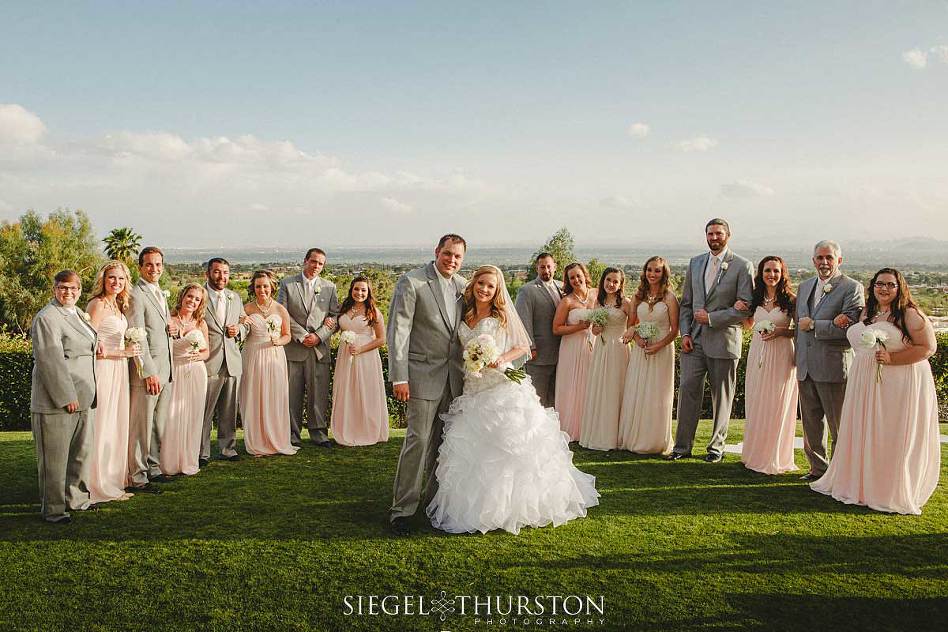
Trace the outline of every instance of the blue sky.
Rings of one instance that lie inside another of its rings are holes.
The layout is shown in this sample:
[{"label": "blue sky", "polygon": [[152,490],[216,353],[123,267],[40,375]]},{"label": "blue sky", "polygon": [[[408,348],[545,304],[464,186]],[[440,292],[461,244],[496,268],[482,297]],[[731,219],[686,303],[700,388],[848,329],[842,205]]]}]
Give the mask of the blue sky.
[{"label": "blue sky", "polygon": [[130,224],[152,241],[183,246],[306,244],[428,243],[439,232],[458,230],[483,243],[537,242],[564,224],[583,242],[700,241],[704,219],[720,213],[732,219],[736,238],[792,244],[828,236],[849,240],[926,235],[948,240],[948,1],[922,2],[531,2],[5,3],[0,6],[0,197],[0,218],[13,219],[28,207],[45,212],[59,206],[86,209],[100,230]]}]

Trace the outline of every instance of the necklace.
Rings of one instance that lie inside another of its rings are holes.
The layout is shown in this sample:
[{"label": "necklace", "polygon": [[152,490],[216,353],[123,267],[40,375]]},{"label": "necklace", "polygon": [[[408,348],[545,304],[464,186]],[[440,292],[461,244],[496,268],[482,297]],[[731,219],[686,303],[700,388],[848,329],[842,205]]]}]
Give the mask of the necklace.
[{"label": "necklace", "polygon": [[658,295],[650,295],[650,294],[646,296],[646,301],[649,307],[653,307],[659,300],[662,297]]},{"label": "necklace", "polygon": [[110,311],[115,314],[119,314],[119,308],[118,310],[116,299],[110,299],[103,297],[103,302]]},{"label": "necklace", "polygon": [[772,297],[774,298],[764,297],[763,299],[763,303],[767,305],[768,305],[772,304],[776,302],[776,296]]},{"label": "necklace", "polygon": [[577,294],[576,293],[576,297],[579,302],[582,306],[586,307],[589,299],[590,292],[588,290],[585,294],[582,299],[579,299],[579,295]]},{"label": "necklace", "polygon": [[273,304],[273,300],[271,297],[266,303],[266,307],[258,301],[254,301],[259,311],[267,318],[271,313]]}]

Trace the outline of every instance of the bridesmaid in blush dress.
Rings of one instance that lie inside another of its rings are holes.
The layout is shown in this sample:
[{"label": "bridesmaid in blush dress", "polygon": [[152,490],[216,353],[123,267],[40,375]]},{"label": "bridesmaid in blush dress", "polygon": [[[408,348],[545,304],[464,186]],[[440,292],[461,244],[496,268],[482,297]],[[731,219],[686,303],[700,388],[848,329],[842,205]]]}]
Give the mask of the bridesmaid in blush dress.
[{"label": "bridesmaid in blush dress", "polygon": [[[855,353],[847,383],[838,437],[829,467],[822,477],[810,485],[813,490],[829,495],[843,503],[864,505],[878,511],[906,514],[919,514],[937,486],[940,472],[940,454],[937,397],[929,359],[937,351],[933,325],[915,304],[902,274],[889,267],[876,273],[869,286],[869,298],[860,320],[846,331]],[[872,335],[885,335],[882,344],[872,344]]]},{"label": "bridesmaid in blush dress", "polygon": [[299,449],[290,442],[290,426],[287,365],[283,347],[290,341],[289,315],[284,307],[274,299],[275,281],[271,271],[259,270],[253,273],[250,283],[250,289],[254,299],[245,305],[246,320],[250,326],[250,332],[242,352],[242,376],[238,396],[246,450],[257,457],[276,454],[293,455]]},{"label": "bridesmaid in blush dress", "polygon": [[124,263],[114,260],[105,264],[98,273],[92,299],[87,307],[93,328],[97,331],[99,343],[96,361],[96,407],[93,437],[93,448],[90,455],[88,486],[92,503],[129,499],[133,494],[125,491],[126,479],[129,425],[129,359],[141,353],[138,345],[126,347],[124,337],[128,324],[125,313],[129,308],[131,299],[128,290],[130,272]]},{"label": "bridesmaid in blush dress", "polygon": [[594,349],[587,380],[579,444],[584,448],[599,450],[611,450],[619,448],[619,418],[622,402],[623,388],[629,357],[629,347],[621,340],[630,320],[630,300],[623,296],[625,278],[623,270],[610,267],[605,269],[599,283],[595,308],[605,309],[608,315],[605,326],[592,325],[591,330],[594,337]]},{"label": "bridesmaid in blush dress", "polygon": [[564,294],[555,312],[552,328],[554,334],[561,336],[557,366],[554,407],[559,415],[561,431],[568,433],[570,442],[579,440],[589,366],[592,358],[593,341],[588,320],[589,312],[588,305],[592,297],[591,282],[587,268],[581,263],[575,262],[567,265],[564,270]]},{"label": "bridesmaid in blush dress", "polygon": [[[626,373],[619,428],[620,448],[638,454],[669,454],[672,448],[672,409],[674,393],[674,341],[678,334],[678,302],[670,287],[671,271],[664,257],[653,256],[644,263],[638,288],[631,304],[632,320],[622,340],[626,342],[635,341]],[[638,331],[638,325],[643,322],[655,323],[657,334],[653,337],[645,340]]]},{"label": "bridesmaid in blush dress", "polygon": [[[746,418],[741,459],[747,469],[766,474],[777,474],[796,470],[793,445],[796,429],[798,401],[798,389],[791,318],[795,311],[795,296],[790,285],[787,266],[779,256],[767,256],[759,262],[754,287],[752,303],[748,309],[754,314],[749,324],[755,328],[747,356],[745,384],[745,402]],[[756,330],[765,320],[773,325],[773,331],[769,333]],[[747,308],[741,301],[735,307],[741,311]]]},{"label": "bridesmaid in blush dress", "polygon": [[170,405],[170,410],[160,448],[160,465],[163,475],[170,476],[181,474],[192,475],[199,471],[199,464],[207,386],[207,373],[204,362],[209,355],[207,326],[204,317],[207,300],[206,290],[200,285],[192,283],[187,285],[179,292],[177,302],[172,314],[171,323],[177,325],[180,336],[172,342],[172,359],[174,388]]},{"label": "bridesmaid in blush dress", "polygon": [[341,445],[350,446],[370,445],[389,440],[389,422],[381,360],[378,349],[385,343],[385,330],[382,314],[376,307],[369,280],[366,276],[358,276],[350,282],[349,292],[340,309],[339,325],[344,337],[354,335],[352,343],[341,341],[338,349],[333,380],[333,400],[331,418],[331,428],[335,441]]}]

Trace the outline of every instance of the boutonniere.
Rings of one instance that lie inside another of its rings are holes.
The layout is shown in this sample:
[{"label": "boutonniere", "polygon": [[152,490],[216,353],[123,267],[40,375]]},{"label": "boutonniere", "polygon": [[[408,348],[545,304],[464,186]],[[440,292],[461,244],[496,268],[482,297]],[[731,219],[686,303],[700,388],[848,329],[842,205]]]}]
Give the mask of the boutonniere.
[{"label": "boutonniere", "polygon": [[226,296],[230,299],[236,299],[238,298],[236,293],[232,292],[228,292]]},{"label": "boutonniere", "polygon": [[728,269],[729,265],[730,264],[726,261],[723,261],[721,264],[721,269],[722,271],[726,271]]},{"label": "boutonniere", "polygon": [[833,289],[833,288],[832,284],[828,283],[827,283],[823,286],[822,291],[825,295],[826,294],[830,293]]},{"label": "boutonniere", "polygon": [[162,290],[162,293],[166,299],[169,299],[171,295],[171,292],[168,290]]},{"label": "boutonniere", "polygon": [[91,316],[86,312],[78,308],[77,307],[77,312],[81,319],[87,323],[87,324],[91,324]]}]

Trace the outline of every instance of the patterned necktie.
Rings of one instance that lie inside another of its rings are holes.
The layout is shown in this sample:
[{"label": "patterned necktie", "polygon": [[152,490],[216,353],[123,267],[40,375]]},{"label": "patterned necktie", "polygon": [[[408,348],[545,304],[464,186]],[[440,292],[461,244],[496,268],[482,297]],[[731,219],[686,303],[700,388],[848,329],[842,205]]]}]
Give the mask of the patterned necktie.
[{"label": "patterned necktie", "polygon": [[719,261],[717,257],[711,255],[708,265],[705,281],[705,286],[706,292],[709,292],[713,286],[716,278],[719,267]]}]

